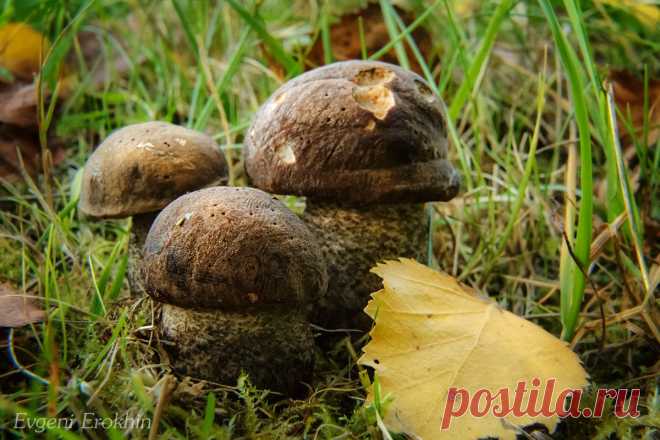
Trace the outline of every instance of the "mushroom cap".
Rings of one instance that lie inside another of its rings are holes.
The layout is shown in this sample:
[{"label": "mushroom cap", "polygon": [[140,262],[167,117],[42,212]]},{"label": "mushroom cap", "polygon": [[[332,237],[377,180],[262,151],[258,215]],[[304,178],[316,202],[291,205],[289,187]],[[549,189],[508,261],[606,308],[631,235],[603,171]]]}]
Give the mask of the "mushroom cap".
[{"label": "mushroom cap", "polygon": [[223,154],[210,136],[187,128],[164,122],[156,121],[126,126],[114,132],[99,145],[89,158],[84,168],[79,206],[84,214],[94,218],[121,218],[159,210],[179,196],[219,181],[227,176],[227,166]]},{"label": "mushroom cap", "polygon": [[327,273],[318,242],[301,220],[281,202],[265,192],[252,188],[224,187],[212,187],[187,194],[177,199],[161,211],[151,227],[144,246],[144,283],[146,291],[158,301],[187,308],[208,309],[229,309],[273,304],[308,304],[326,292],[327,284]]},{"label": "mushroom cap", "polygon": [[364,61],[347,61],[332,64],[310,71],[281,86],[259,110],[247,135],[244,146],[246,170],[254,186],[273,193],[302,195],[328,201],[341,201],[349,203],[376,203],[421,202],[452,199],[460,187],[458,174],[446,159],[447,153],[443,104],[421,77],[414,73],[388,63]]}]

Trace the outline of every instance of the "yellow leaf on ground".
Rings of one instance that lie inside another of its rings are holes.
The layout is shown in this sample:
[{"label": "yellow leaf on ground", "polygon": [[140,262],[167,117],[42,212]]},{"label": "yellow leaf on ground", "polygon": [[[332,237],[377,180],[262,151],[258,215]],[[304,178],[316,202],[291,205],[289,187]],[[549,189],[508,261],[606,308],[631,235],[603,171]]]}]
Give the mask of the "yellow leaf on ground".
[{"label": "yellow leaf on ground", "polygon": [[42,60],[42,54],[45,55],[48,49],[48,40],[40,33],[28,25],[23,23],[9,23],[0,27],[0,65],[8,70],[16,77],[27,80],[31,80],[34,75],[39,72]]},{"label": "yellow leaf on ground", "polygon": [[[538,326],[501,308],[493,301],[476,296],[450,276],[432,270],[412,260],[401,260],[377,265],[372,271],[384,279],[384,289],[375,293],[365,310],[376,322],[360,363],[374,368],[380,387],[381,396],[389,395],[394,398],[385,415],[385,422],[391,431],[404,432],[425,440],[468,439],[492,436],[504,439],[514,439],[517,432],[508,425],[524,426],[541,422],[553,432],[559,416],[506,415],[502,420],[490,412],[482,417],[474,417],[469,414],[453,418],[448,429],[442,430],[441,425],[450,388],[466,389],[470,396],[481,389],[487,389],[494,395],[504,387],[512,394],[522,380],[528,391],[521,407],[525,409],[532,387],[541,388],[532,380],[537,379],[544,385],[549,378],[557,380],[552,393],[553,410],[558,394],[567,389],[580,389],[587,383],[587,376],[576,355],[562,342]],[[536,407],[540,407],[543,396],[541,391]]]},{"label": "yellow leaf on ground", "polygon": [[636,18],[642,23],[652,29],[657,27],[660,20],[660,8],[656,5],[638,0],[599,0],[599,2],[614,7],[625,10]]}]

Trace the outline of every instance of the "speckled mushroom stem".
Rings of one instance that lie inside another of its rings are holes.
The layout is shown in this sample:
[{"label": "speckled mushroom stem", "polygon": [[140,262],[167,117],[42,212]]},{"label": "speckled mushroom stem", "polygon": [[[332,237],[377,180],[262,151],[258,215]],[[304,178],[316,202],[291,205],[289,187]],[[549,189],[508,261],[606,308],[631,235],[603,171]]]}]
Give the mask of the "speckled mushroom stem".
[{"label": "speckled mushroom stem", "polygon": [[128,252],[129,256],[127,272],[127,277],[131,294],[134,298],[144,293],[141,271],[143,255],[142,255],[144,243],[152,224],[159,212],[159,211],[140,214],[132,216],[132,225],[129,238],[129,245]]},{"label": "speckled mushroom stem", "polygon": [[399,204],[353,207],[308,199],[303,219],[322,245],[322,252],[327,263],[329,279],[328,291],[313,322],[330,329],[349,328],[366,331],[370,328],[371,320],[363,311],[372,293],[382,287],[381,279],[368,271],[379,261],[403,257],[412,258],[424,263],[426,259],[428,232],[428,217],[423,204]]},{"label": "speckled mushroom stem", "polygon": [[235,383],[241,372],[247,372],[252,383],[258,387],[271,389],[293,395],[301,391],[300,381],[308,382],[312,377],[314,354],[314,341],[305,312],[289,306],[271,307],[261,307],[233,312],[223,310],[200,311],[164,304],[162,309],[161,328],[162,337],[167,346],[173,368],[181,374],[228,384]]}]

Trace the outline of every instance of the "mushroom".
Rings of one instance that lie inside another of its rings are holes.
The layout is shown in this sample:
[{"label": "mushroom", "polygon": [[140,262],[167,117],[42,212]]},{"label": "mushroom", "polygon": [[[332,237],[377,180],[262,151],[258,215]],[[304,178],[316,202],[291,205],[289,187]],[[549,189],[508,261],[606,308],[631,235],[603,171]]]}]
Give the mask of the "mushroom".
[{"label": "mushroom", "polygon": [[254,186],[272,193],[306,196],[306,209],[302,218],[320,239],[328,266],[329,288],[318,319],[320,324],[336,328],[346,326],[366,329],[370,321],[362,312],[371,292],[379,288],[380,280],[368,271],[380,260],[398,257],[408,257],[423,261],[428,235],[428,218],[424,209],[424,202],[450,200],[458,193],[459,175],[448,161],[443,104],[421,77],[397,66],[382,62],[348,61],[336,63],[307,72],[280,87],[260,109],[247,133],[244,150],[246,171]]},{"label": "mushroom", "polygon": [[223,154],[212,138],[205,134],[165,122],[154,121],[124,127],[114,132],[102,142],[89,158],[84,168],[79,206],[82,213],[93,219],[107,219],[133,217],[129,243],[129,253],[128,278],[131,291],[134,295],[142,291],[139,269],[143,244],[152,222],[160,210],[176,198],[184,194],[219,182],[227,177],[227,167]]},{"label": "mushroom", "polygon": [[183,374],[223,383],[234,383],[242,371],[246,371],[257,386],[294,393],[301,381],[309,380],[312,369],[314,344],[307,318],[311,308],[325,292],[327,287],[327,273],[318,243],[302,221],[281,202],[267,193],[253,188],[213,187],[190,193],[175,200],[158,215],[149,232],[144,247],[144,282],[147,293],[163,304],[161,314],[161,330],[174,370]]}]

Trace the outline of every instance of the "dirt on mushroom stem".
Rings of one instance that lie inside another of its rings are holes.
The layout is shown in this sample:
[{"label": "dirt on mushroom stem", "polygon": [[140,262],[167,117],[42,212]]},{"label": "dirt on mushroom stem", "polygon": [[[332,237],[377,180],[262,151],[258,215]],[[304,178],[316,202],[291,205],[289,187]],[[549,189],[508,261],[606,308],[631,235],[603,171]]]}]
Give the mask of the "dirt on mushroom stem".
[{"label": "dirt on mushroom stem", "polygon": [[367,332],[373,322],[363,311],[372,293],[382,288],[382,280],[369,271],[377,262],[401,257],[412,258],[422,262],[426,261],[428,234],[428,217],[423,204],[419,203],[352,206],[323,201],[307,199],[303,220],[321,244],[321,249],[328,266],[329,283],[327,292],[313,318],[313,322],[326,329],[356,329]]}]

